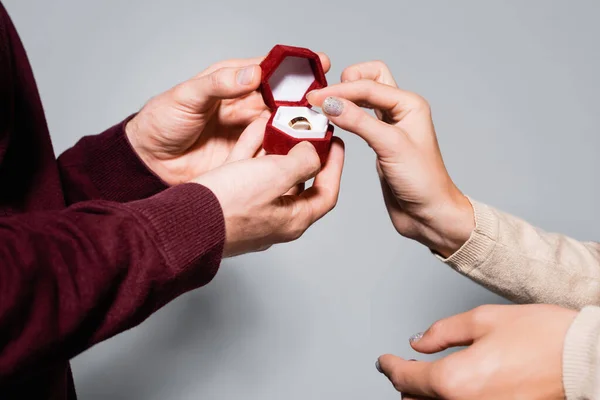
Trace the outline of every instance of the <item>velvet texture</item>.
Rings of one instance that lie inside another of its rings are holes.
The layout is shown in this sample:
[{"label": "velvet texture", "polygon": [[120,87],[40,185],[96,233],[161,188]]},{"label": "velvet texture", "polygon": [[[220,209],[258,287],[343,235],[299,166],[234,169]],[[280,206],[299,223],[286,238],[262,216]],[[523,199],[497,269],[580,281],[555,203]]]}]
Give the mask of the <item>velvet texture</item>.
[{"label": "velvet texture", "polygon": [[[284,106],[311,107],[306,98],[306,94],[313,90],[328,86],[323,68],[318,55],[309,49],[282,45],[276,45],[269,53],[261,64],[262,73],[261,92],[265,103],[273,112],[280,106]],[[298,57],[308,59],[314,74],[315,79],[299,101],[279,101],[274,98],[272,89],[269,80],[286,57]],[[286,155],[294,146],[303,141],[308,141],[314,146],[323,164],[326,160],[330,149],[334,129],[333,125],[329,124],[326,136],[321,139],[307,139],[295,138],[274,127],[272,123],[275,115],[274,112],[267,125],[264,138],[263,147],[268,154]]]}]

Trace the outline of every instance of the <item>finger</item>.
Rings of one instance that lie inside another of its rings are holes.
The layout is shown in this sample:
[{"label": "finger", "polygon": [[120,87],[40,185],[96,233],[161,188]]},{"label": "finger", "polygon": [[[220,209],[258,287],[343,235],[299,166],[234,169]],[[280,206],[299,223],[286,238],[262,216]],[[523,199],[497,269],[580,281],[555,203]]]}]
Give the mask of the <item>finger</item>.
[{"label": "finger", "polygon": [[380,61],[370,61],[353,65],[344,69],[341,75],[341,81],[343,82],[347,81],[352,82],[360,80],[371,80],[380,83],[392,86],[397,87],[395,79],[386,64]]},{"label": "finger", "polygon": [[265,109],[261,112],[260,117],[263,118],[269,119],[272,113],[270,110],[266,109]]},{"label": "finger", "polygon": [[224,126],[234,129],[243,129],[258,118],[264,118],[269,119],[271,113],[268,109],[259,93],[256,91],[245,96],[235,99],[235,106],[229,105],[220,109],[223,111],[219,113],[219,122]]},{"label": "finger", "polygon": [[228,157],[227,162],[233,162],[254,157],[257,153],[261,150],[265,131],[268,120],[263,118],[258,118],[253,122],[243,131]]},{"label": "finger", "polygon": [[219,62],[212,65],[203,71],[198,74],[197,77],[200,77],[208,75],[220,69],[225,68],[243,68],[247,66],[255,65],[259,65],[263,61],[265,57],[258,57],[239,59],[233,59]]},{"label": "finger", "polygon": [[320,59],[324,72],[324,73],[328,73],[331,67],[331,63],[330,59],[326,54],[321,52],[317,52],[318,55]]},{"label": "finger", "polygon": [[321,106],[325,99],[329,97],[339,97],[367,107],[387,111],[399,121],[410,111],[417,110],[425,110],[429,108],[428,103],[420,96],[414,93],[406,91],[387,85],[369,80],[359,80],[361,81],[349,82],[329,86],[322,89],[312,91],[307,95],[307,99],[313,106]]},{"label": "finger", "polygon": [[284,194],[284,196],[296,196],[303,192],[305,189],[305,183],[300,183],[302,184],[299,184],[290,189],[287,193]]},{"label": "finger", "polygon": [[321,171],[316,176],[312,186],[297,196],[284,196],[280,198],[280,209],[285,219],[289,221],[286,225],[287,236],[292,240],[299,238],[309,227],[335,207],[339,194],[342,171],[344,164],[344,142],[338,138],[334,138],[329,153],[327,160]]},{"label": "finger", "polygon": [[299,184],[303,183],[316,176],[321,168],[320,159],[313,145],[308,142],[304,141],[295,146],[284,156],[275,156],[277,155],[266,156],[273,162],[272,167],[278,170],[277,177],[270,185],[271,189],[277,196],[281,196],[295,186]]},{"label": "finger", "polygon": [[332,145],[327,160],[323,168],[316,176],[312,186],[297,196],[284,196],[280,197],[278,212],[282,219],[288,221],[284,228],[284,232],[288,240],[294,240],[298,238],[315,222],[336,206],[339,191],[340,183],[344,160],[344,145],[340,138],[333,138]]},{"label": "finger", "polygon": [[461,346],[469,346],[488,332],[488,324],[482,323],[476,313],[481,313],[479,309],[476,309],[437,321],[424,333],[416,335],[410,340],[410,344],[416,351],[427,354],[436,353],[452,347]]},{"label": "finger", "polygon": [[[223,61],[215,64],[198,74],[198,77],[204,76],[209,74],[219,69],[224,68],[242,68],[251,65],[258,65],[264,60],[265,56],[261,57],[258,57],[242,59],[235,59]],[[326,54],[321,52],[317,52],[317,56],[318,55],[325,73],[329,71],[331,67],[331,63],[329,58]]]},{"label": "finger", "polygon": [[[352,82],[362,80],[369,80],[393,87],[397,89],[398,86],[391,72],[385,63],[378,61],[372,61],[364,63],[356,64],[345,69],[341,76],[341,82]],[[375,113],[380,120],[385,120],[385,122],[394,122],[394,118],[389,118],[382,110],[375,108]]]},{"label": "finger", "polygon": [[329,97],[320,104],[324,112],[332,122],[341,128],[357,135],[362,138],[372,147],[379,157],[384,159],[395,155],[399,149],[406,148],[410,144],[404,132],[398,128],[380,121],[368,114],[354,103],[343,98],[335,97]]},{"label": "finger", "polygon": [[210,110],[219,99],[228,99],[240,97],[248,94],[256,90],[260,86],[261,68],[257,65],[250,65],[242,68],[238,67],[221,68],[207,75],[192,79],[179,85],[174,89],[176,98],[181,104],[196,112],[204,112]]},{"label": "finger", "polygon": [[266,150],[263,149],[265,148],[261,148],[255,155],[255,157],[262,157],[267,155]]},{"label": "finger", "polygon": [[428,362],[414,361],[408,361],[396,356],[390,355],[384,355],[379,358],[379,365],[382,372],[394,385],[395,389],[402,393],[410,393],[418,396],[435,397],[435,392],[432,386],[431,373],[433,364]]},{"label": "finger", "polygon": [[335,207],[338,201],[345,156],[345,147],[343,142],[339,137],[334,137],[327,160],[321,171],[316,176],[312,186],[299,195],[297,201],[305,202],[305,204],[301,209],[305,211],[303,216],[301,213],[298,218],[307,220],[309,226],[321,218]]}]

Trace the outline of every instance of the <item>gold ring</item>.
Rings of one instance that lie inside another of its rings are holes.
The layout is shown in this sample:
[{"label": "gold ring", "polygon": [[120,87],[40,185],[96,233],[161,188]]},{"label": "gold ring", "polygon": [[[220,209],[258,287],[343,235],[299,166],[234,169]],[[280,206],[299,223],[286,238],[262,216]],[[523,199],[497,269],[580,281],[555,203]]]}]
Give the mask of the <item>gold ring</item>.
[{"label": "gold ring", "polygon": [[301,117],[296,117],[292,119],[289,123],[289,126],[296,130],[309,130],[313,129],[309,121],[304,117],[299,116]]}]

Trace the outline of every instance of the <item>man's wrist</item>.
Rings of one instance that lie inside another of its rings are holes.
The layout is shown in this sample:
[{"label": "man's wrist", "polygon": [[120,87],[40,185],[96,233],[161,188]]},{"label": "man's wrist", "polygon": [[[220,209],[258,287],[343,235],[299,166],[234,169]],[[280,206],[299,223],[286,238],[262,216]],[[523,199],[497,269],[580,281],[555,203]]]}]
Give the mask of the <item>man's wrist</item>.
[{"label": "man's wrist", "polygon": [[142,148],[139,139],[138,135],[139,129],[137,119],[137,114],[127,122],[125,126],[125,134],[132,148],[141,159],[144,153],[141,149]]},{"label": "man's wrist", "polygon": [[157,171],[156,167],[150,152],[146,151],[140,136],[141,131],[139,125],[138,114],[131,119],[127,123],[125,126],[125,135],[130,144],[132,148],[145,165],[149,169],[154,173],[160,176],[160,171]]}]

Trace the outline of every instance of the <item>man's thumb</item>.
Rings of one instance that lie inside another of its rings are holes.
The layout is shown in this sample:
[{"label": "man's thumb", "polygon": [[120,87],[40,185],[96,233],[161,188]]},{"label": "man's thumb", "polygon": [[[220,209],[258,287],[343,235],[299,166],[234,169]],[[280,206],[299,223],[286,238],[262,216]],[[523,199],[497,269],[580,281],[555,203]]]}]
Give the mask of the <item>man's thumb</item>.
[{"label": "man's thumb", "polygon": [[204,112],[210,110],[216,102],[221,99],[230,99],[240,97],[249,94],[258,88],[260,84],[261,74],[261,68],[257,65],[249,65],[245,67],[239,67],[221,68],[207,75],[194,78],[183,83],[176,87],[174,93],[177,101],[184,106],[189,108],[195,112]]}]

